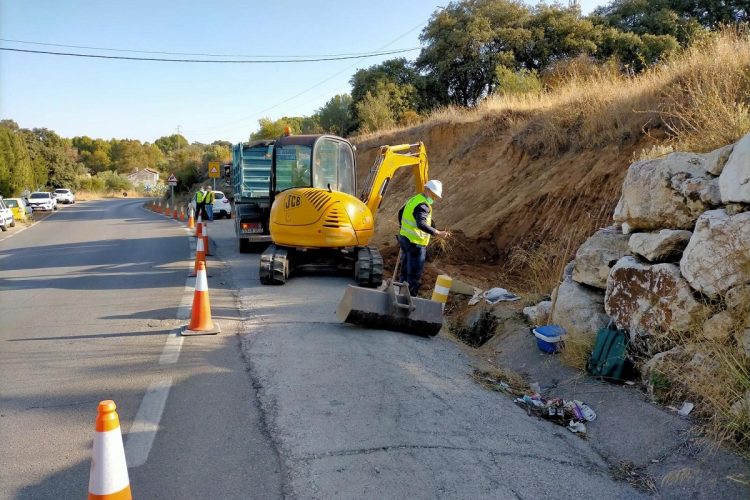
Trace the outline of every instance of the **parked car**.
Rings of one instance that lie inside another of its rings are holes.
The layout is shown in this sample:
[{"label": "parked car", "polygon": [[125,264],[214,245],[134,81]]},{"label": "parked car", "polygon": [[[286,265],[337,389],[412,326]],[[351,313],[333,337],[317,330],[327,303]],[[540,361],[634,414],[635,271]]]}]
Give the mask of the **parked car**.
[{"label": "parked car", "polygon": [[8,227],[15,227],[15,220],[11,209],[7,207],[2,197],[0,197],[0,230],[7,231]]},{"label": "parked car", "polygon": [[214,217],[215,219],[220,217],[231,218],[232,214],[232,205],[229,199],[225,196],[223,192],[219,191],[213,191],[214,195],[213,210]]},{"label": "parked car", "polygon": [[29,203],[33,210],[44,210],[49,211],[58,209],[57,202],[56,198],[49,192],[33,192],[29,197]]},{"label": "parked car", "polygon": [[71,190],[67,189],[60,188],[55,190],[52,194],[59,202],[66,204],[75,204],[75,196]]},{"label": "parked car", "polygon": [[10,208],[16,221],[24,221],[33,219],[33,210],[23,198],[9,198],[4,200],[8,208]]}]

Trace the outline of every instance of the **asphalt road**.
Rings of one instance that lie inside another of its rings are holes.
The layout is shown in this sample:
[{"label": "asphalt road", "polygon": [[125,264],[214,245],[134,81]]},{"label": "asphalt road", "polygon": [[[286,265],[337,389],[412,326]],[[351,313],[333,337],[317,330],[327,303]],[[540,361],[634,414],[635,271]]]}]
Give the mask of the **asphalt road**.
[{"label": "asphalt road", "polygon": [[215,221],[208,226],[218,256],[209,260],[212,313],[223,329],[220,336],[185,338],[181,346],[171,334],[183,321],[192,286],[187,277],[190,239],[179,224],[141,209],[138,200],[99,201],[68,207],[14,236],[0,235],[0,490],[2,498],[82,498],[86,492],[96,403],[109,397],[117,401],[128,456],[131,485],[136,498],[637,498],[642,495],[627,484],[613,480],[603,459],[583,440],[564,429],[529,416],[507,398],[483,389],[470,378],[474,360],[442,333],[433,340],[339,324],[333,314],[349,278],[320,276],[293,277],[284,287],[260,286],[257,273],[258,255],[238,254],[231,220]]},{"label": "asphalt road", "polygon": [[14,228],[0,235],[0,498],[84,498],[87,492],[92,439],[98,400],[116,400],[128,458],[131,487],[136,498],[273,498],[281,495],[281,471],[277,454],[266,431],[251,382],[247,374],[235,332],[238,325],[234,292],[224,285],[222,266],[210,261],[213,276],[210,281],[214,317],[224,329],[221,336],[185,338],[183,343],[173,334],[189,312],[192,289],[186,274],[191,256],[188,236],[179,224],[144,210],[139,200],[107,200],[67,205],[29,228]]}]

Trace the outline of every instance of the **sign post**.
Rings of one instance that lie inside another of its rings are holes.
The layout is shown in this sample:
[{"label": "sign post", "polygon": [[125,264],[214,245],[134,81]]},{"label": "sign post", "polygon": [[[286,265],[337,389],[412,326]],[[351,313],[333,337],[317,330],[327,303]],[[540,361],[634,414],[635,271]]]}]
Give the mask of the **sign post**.
[{"label": "sign post", "polygon": [[168,185],[170,186],[171,192],[171,202],[173,207],[175,207],[174,192],[174,187],[175,187],[177,183],[177,179],[174,174],[170,174],[169,178],[168,179]]},{"label": "sign post", "polygon": [[216,178],[220,177],[220,163],[217,161],[212,161],[208,163],[208,177],[213,179],[213,190],[216,190]]}]

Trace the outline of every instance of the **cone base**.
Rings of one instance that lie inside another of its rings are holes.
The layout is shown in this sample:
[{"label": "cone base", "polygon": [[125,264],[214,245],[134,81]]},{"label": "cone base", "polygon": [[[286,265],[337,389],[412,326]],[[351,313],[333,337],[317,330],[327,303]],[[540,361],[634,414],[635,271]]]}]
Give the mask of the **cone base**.
[{"label": "cone base", "polygon": [[192,330],[188,329],[188,325],[182,326],[180,332],[181,336],[186,336],[209,335],[215,335],[221,333],[220,327],[218,323],[214,322],[214,328],[209,330]]}]

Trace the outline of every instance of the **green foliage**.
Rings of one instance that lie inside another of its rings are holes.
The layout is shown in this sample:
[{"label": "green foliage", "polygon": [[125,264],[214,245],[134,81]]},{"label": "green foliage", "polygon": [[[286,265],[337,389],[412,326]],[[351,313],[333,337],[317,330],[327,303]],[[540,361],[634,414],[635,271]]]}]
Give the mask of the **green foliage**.
[{"label": "green foliage", "polygon": [[3,122],[0,126],[0,193],[4,196],[17,196],[25,189],[32,189],[34,185],[34,172],[27,148],[22,136],[18,132],[17,126],[12,129],[12,124]]},{"label": "green foliage", "polygon": [[351,113],[352,98],[347,94],[341,94],[333,97],[322,107],[316,113],[321,128],[325,131],[336,135],[343,136],[347,134],[353,127],[353,121]]},{"label": "green foliage", "polygon": [[133,189],[133,185],[126,177],[121,175],[114,171],[105,171],[95,175],[98,180],[97,184],[102,181],[105,190],[112,192],[113,191],[125,191]]},{"label": "green foliage", "polygon": [[394,126],[396,122],[393,112],[390,106],[390,96],[386,93],[373,94],[372,92],[368,91],[363,99],[356,105],[357,113],[360,118],[360,131],[365,132],[374,131]]},{"label": "green foliage", "polygon": [[259,120],[259,130],[251,134],[250,140],[269,139],[276,139],[284,134],[285,127],[290,127],[293,134],[297,134],[301,133],[302,123],[302,117],[285,117],[275,120],[266,117]]},{"label": "green foliage", "polygon": [[166,155],[178,150],[179,149],[187,147],[189,143],[185,137],[181,135],[177,134],[173,134],[169,136],[164,136],[157,139],[154,143],[162,152],[162,153]]},{"label": "green foliage", "polygon": [[496,76],[497,82],[495,92],[502,94],[519,94],[540,92],[543,86],[538,74],[535,70],[530,71],[525,68],[515,72],[511,69],[501,65],[496,68]]}]

